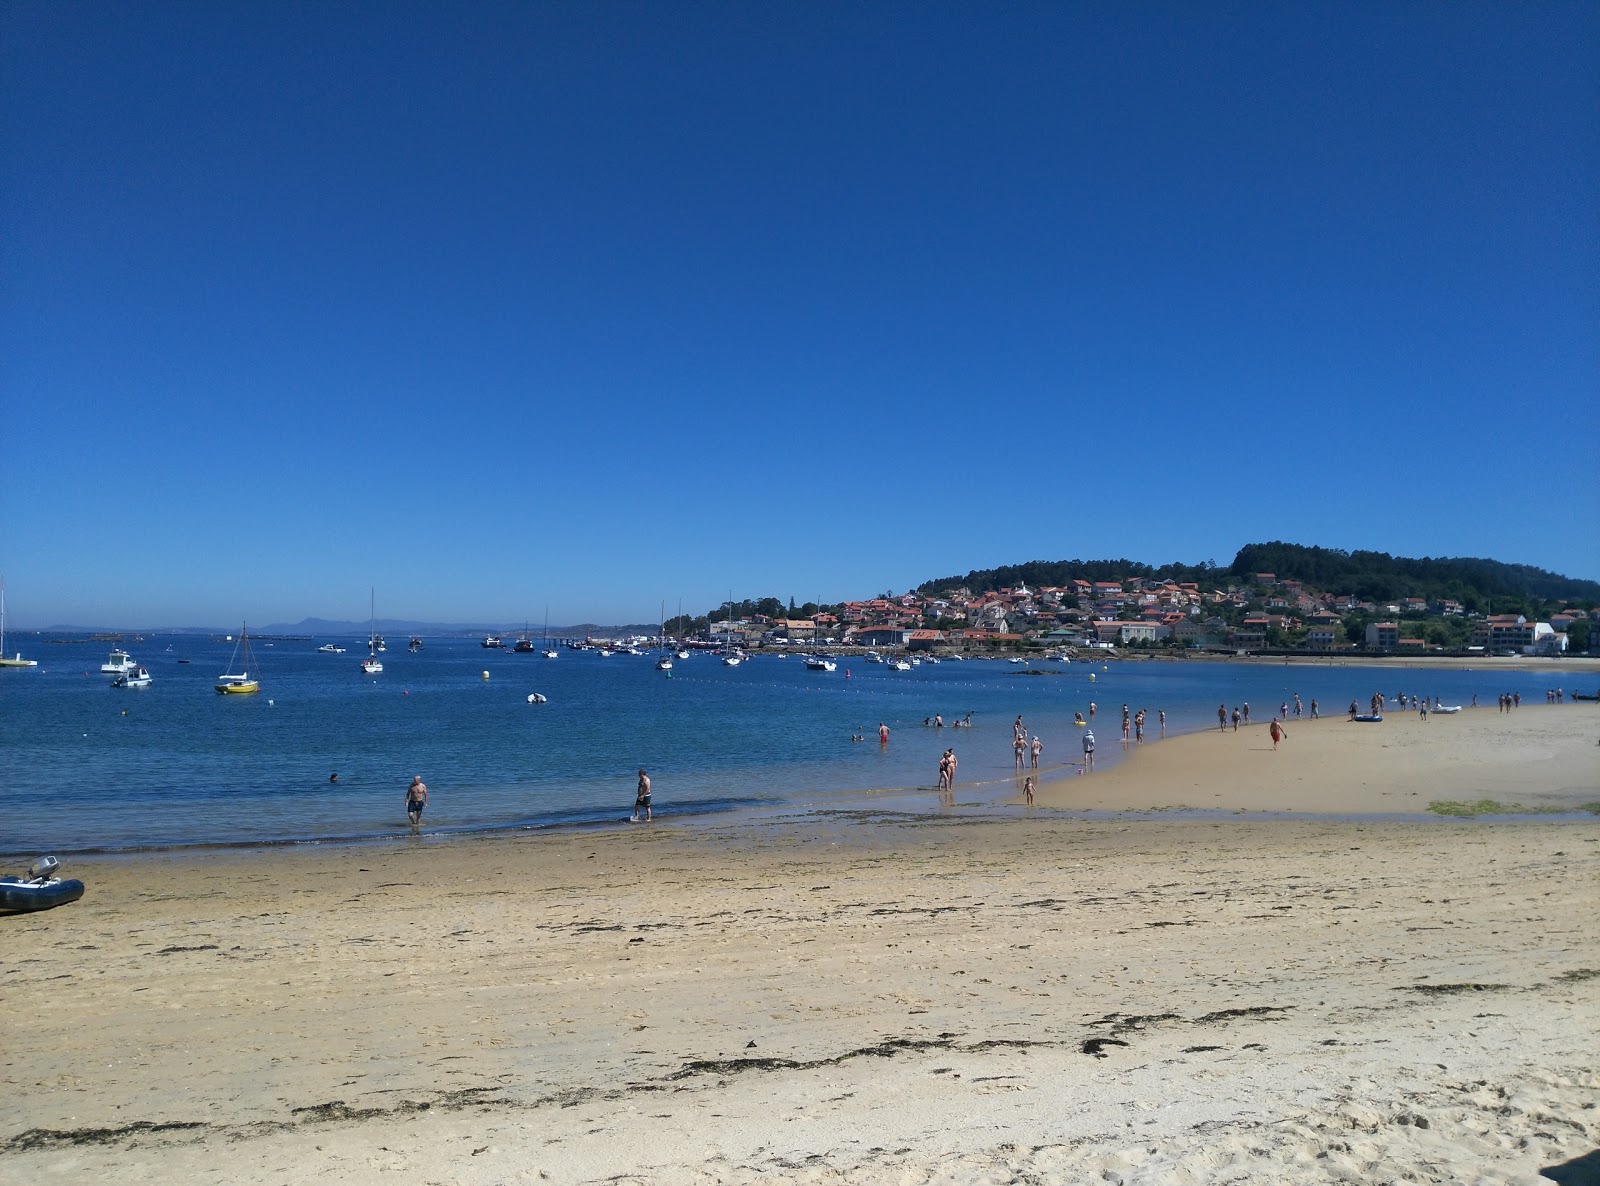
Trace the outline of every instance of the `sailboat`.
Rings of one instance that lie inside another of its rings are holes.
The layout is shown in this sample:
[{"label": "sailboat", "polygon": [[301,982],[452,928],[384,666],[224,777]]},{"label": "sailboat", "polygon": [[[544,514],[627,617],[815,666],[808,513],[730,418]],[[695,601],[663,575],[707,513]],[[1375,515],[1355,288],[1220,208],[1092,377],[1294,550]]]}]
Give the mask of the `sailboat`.
[{"label": "sailboat", "polygon": [[259,681],[250,677],[248,670],[250,662],[246,624],[242,624],[240,636],[235,645],[234,653],[229,664],[230,672],[235,665],[235,660],[242,659],[238,674],[225,674],[219,677],[214,687],[219,694],[247,694],[259,692],[260,688]]},{"label": "sailboat", "polygon": [[37,661],[25,659],[17,652],[13,658],[6,658],[4,651],[4,624],[5,620],[4,599],[4,580],[0,577],[0,667],[26,668],[37,666]]},{"label": "sailboat", "polygon": [[370,675],[380,674],[383,670],[383,663],[376,657],[379,646],[379,638],[375,630],[375,589],[371,594],[371,601],[369,611],[369,658],[361,662],[361,668],[364,673]]},{"label": "sailboat", "polygon": [[673,666],[671,654],[666,645],[667,641],[664,622],[664,601],[661,607],[661,621],[660,632],[658,641],[659,655],[655,665],[657,671],[670,671]]},{"label": "sailboat", "polygon": [[548,632],[548,606],[546,606],[543,635],[543,657],[547,659],[554,659],[558,658],[558,652],[550,646]]}]

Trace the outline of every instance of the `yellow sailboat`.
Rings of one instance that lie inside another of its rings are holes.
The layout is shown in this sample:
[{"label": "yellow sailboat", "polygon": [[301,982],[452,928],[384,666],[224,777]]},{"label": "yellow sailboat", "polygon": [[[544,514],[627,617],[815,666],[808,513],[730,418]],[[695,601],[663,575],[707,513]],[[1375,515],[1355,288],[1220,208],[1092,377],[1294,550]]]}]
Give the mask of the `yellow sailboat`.
[{"label": "yellow sailboat", "polygon": [[240,674],[225,674],[219,677],[214,687],[219,694],[247,694],[259,692],[260,688],[259,681],[250,677],[248,669],[250,664],[246,626],[242,624],[239,640],[229,664],[230,671],[234,666],[234,660],[240,658],[242,650],[242,664],[239,669]]}]

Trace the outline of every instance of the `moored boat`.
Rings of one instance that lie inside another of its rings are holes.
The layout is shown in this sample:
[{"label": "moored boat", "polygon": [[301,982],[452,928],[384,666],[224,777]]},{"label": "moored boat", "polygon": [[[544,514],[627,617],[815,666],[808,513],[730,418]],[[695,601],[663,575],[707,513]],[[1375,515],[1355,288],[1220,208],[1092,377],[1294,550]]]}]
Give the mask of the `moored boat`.
[{"label": "moored boat", "polygon": [[481,647],[487,649],[504,649],[504,644],[502,638],[498,635],[492,634],[487,634],[480,644]]},{"label": "moored boat", "polygon": [[808,656],[805,660],[805,665],[808,670],[829,672],[836,671],[837,664],[833,661],[821,656]]},{"label": "moored boat", "polygon": [[5,627],[4,580],[0,577],[0,667],[15,668],[28,668],[37,666],[37,661],[23,658],[18,650],[13,658],[5,658]]},{"label": "moored boat", "polygon": [[[248,671],[250,660],[248,647],[247,624],[242,624],[240,636],[229,664],[230,673],[219,676],[214,686],[217,692],[224,695],[237,694],[251,694],[259,692],[260,686],[259,680],[251,678]],[[231,674],[235,661],[242,657],[242,661],[238,674]]]},{"label": "moored boat", "polygon": [[124,673],[117,676],[112,680],[112,686],[123,688],[135,688],[152,686],[153,678],[147,669],[142,666],[136,666],[133,671]]},{"label": "moored boat", "polygon": [[121,648],[111,650],[107,661],[100,666],[102,673],[117,675],[125,674],[135,669],[137,665],[129,653]]}]

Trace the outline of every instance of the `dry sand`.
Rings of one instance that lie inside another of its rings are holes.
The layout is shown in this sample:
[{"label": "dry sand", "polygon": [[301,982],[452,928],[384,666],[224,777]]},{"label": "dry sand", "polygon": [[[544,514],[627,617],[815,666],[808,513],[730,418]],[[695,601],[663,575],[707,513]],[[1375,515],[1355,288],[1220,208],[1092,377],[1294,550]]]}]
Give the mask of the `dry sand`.
[{"label": "dry sand", "polygon": [[[36,916],[0,919],[0,1178],[18,1182],[1595,1182],[1600,1080],[1600,821],[985,818],[985,808],[924,816],[836,812],[682,828],[667,821],[592,833],[73,862],[91,890],[81,903]],[[1406,752],[1405,795],[1431,754],[1479,734],[1520,752],[1580,737],[1595,749],[1596,713],[1528,708],[1505,724],[1482,718],[1386,732],[1393,753],[1336,719],[1292,734],[1275,755],[1262,731],[1151,746],[1118,773],[1069,782],[1140,805],[1185,801],[1213,779],[1265,787],[1251,772],[1303,762],[1290,805],[1325,811],[1344,768],[1371,780]],[[1549,792],[1565,776],[1525,783],[1514,762],[1481,782],[1492,798],[1522,800]],[[1208,761],[1200,789],[1151,785]]]},{"label": "dry sand", "polygon": [[[1274,750],[1266,720],[1225,732],[1214,730],[1123,748],[1118,713],[1103,714],[1096,720],[1097,758],[1126,753],[1126,760],[1088,776],[1067,776],[1041,786],[1041,805],[1088,810],[1137,810],[1181,807],[1243,811],[1400,814],[1426,812],[1432,802],[1492,800],[1542,810],[1578,810],[1600,798],[1600,705],[1586,703],[1525,705],[1507,715],[1492,705],[1449,715],[1389,711],[1381,724],[1352,723],[1336,705],[1332,715],[1283,721],[1287,735]],[[1059,748],[1077,748],[1076,736]]]}]

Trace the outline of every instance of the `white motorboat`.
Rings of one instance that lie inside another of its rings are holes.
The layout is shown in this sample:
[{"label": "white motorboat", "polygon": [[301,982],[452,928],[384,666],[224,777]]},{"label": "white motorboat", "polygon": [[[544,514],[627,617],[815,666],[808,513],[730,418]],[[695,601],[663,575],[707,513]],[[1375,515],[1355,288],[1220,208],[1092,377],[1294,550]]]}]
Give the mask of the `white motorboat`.
[{"label": "white motorboat", "polygon": [[881,664],[885,661],[880,655],[873,651],[868,651],[863,658],[866,663]]},{"label": "white motorboat", "polygon": [[690,652],[684,648],[676,652],[676,658],[680,660],[687,660],[690,656]]},{"label": "white motorboat", "polygon": [[929,664],[938,664],[942,661],[937,657],[929,655],[925,657],[922,661]]},{"label": "white motorboat", "polygon": [[319,653],[336,654],[340,654],[345,653],[345,648],[330,643],[325,644],[318,648]]},{"label": "white motorboat", "polygon": [[610,650],[602,647],[598,652],[599,657],[604,658],[611,658],[614,653]]},{"label": "white motorboat", "polygon": [[137,666],[132,671],[113,677],[112,686],[126,688],[135,688],[152,686],[153,680],[147,669],[141,666]]},{"label": "white motorboat", "polygon": [[837,666],[836,662],[821,656],[808,656],[805,660],[805,665],[808,670],[828,672],[835,671]]},{"label": "white motorboat", "polygon": [[743,660],[743,656],[737,653],[732,653],[723,657],[722,662],[724,666],[733,667],[739,666]]},{"label": "white motorboat", "polygon": [[670,671],[673,666],[672,659],[664,655],[656,660],[655,669],[661,671]]},{"label": "white motorboat", "polygon": [[543,652],[543,657],[547,659],[555,659],[559,657],[559,654],[556,650],[548,649]]},{"label": "white motorboat", "polygon": [[121,649],[113,649],[108,658],[101,668],[102,673],[117,675],[127,674],[135,669],[137,665],[129,653]]},{"label": "white motorboat", "polygon": [[498,635],[488,633],[480,643],[481,647],[487,649],[503,649],[504,645],[502,638]]},{"label": "white motorboat", "polygon": [[911,663],[902,659],[894,659],[888,661],[886,665],[888,670],[899,671],[911,671]]}]

